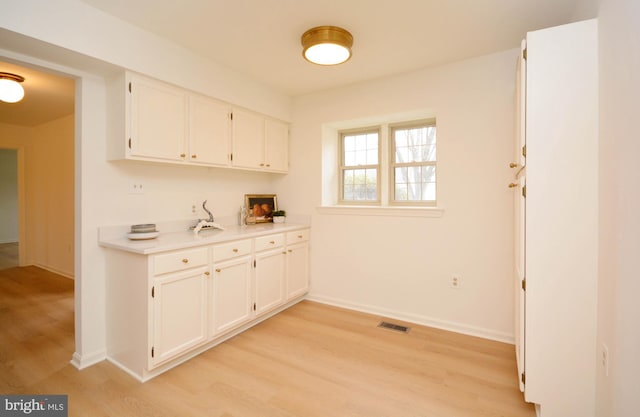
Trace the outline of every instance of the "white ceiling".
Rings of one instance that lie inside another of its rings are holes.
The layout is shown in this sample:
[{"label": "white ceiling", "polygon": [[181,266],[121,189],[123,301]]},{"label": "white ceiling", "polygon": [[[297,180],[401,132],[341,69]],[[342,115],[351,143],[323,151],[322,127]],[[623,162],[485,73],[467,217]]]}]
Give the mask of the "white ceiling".
[{"label": "white ceiling", "polygon": [[[252,0],[79,0],[85,3],[183,46],[222,65],[262,82],[285,94],[294,96],[442,64],[517,47],[526,32],[597,16],[597,0]],[[354,36],[353,57],[347,63],[332,67],[317,66],[304,61],[301,55],[300,37],[305,30],[318,25],[335,25],[349,30]],[[0,104],[0,122],[23,124],[28,117],[20,115],[32,106],[47,107],[57,115],[61,106],[40,104],[40,97],[50,104],[56,95],[48,90],[29,91],[22,105]],[[25,88],[37,88],[41,75],[21,72],[26,78]],[[70,90],[60,89],[60,103],[68,102]],[[9,64],[0,62],[0,71],[6,71]],[[45,112],[39,112],[40,117],[47,117]]]},{"label": "white ceiling", "polygon": [[[526,32],[596,16],[597,0],[316,0],[80,0],[90,5],[179,44],[230,68],[263,82],[289,95],[297,95],[482,55],[517,47]],[[335,67],[322,67],[305,62],[301,55],[300,37],[306,30],[318,25],[333,25],[345,28],[354,35],[353,58],[346,63]]]}]

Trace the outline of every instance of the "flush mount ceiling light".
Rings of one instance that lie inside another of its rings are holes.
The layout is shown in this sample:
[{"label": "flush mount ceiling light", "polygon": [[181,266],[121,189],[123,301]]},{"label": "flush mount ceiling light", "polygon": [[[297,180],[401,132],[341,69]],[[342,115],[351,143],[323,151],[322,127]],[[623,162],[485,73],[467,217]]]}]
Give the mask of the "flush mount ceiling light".
[{"label": "flush mount ceiling light", "polygon": [[21,84],[25,79],[21,76],[12,73],[0,72],[0,101],[11,103],[15,103],[21,100],[24,96],[24,90]]},{"label": "flush mount ceiling light", "polygon": [[301,40],[304,58],[310,62],[321,65],[336,65],[347,61],[351,56],[351,48],[353,44],[353,37],[347,30],[334,26],[320,26],[308,30],[302,35]]}]

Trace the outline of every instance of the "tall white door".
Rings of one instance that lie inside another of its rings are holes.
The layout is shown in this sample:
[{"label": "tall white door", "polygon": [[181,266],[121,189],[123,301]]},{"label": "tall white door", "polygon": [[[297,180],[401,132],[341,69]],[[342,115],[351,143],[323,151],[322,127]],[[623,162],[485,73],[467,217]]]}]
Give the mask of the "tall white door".
[{"label": "tall white door", "polygon": [[514,227],[515,259],[514,283],[515,295],[515,341],[517,365],[520,383],[520,390],[524,391],[523,376],[525,372],[525,314],[526,310],[525,257],[525,238],[526,200],[525,196],[526,178],[526,61],[526,40],[522,40],[521,51],[518,61],[517,70],[516,99],[516,136],[514,162],[511,166],[514,171],[514,207],[515,211],[514,215],[515,221]]}]

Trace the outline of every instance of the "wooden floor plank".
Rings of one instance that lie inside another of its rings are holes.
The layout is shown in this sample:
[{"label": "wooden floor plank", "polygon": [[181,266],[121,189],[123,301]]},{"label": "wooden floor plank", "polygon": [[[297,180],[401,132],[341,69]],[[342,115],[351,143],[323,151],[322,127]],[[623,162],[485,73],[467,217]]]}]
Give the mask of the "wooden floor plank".
[{"label": "wooden floor plank", "polygon": [[0,270],[0,392],[4,394],[69,394],[70,416],[157,417],[168,416],[247,417],[264,416],[287,417],[486,417],[490,416],[533,417],[535,413],[532,405],[524,403],[517,384],[514,348],[510,345],[402,322],[411,328],[407,334],[377,327],[381,317],[305,301],[142,385],[106,360],[80,372],[68,364],[73,352],[73,281],[34,267]]}]

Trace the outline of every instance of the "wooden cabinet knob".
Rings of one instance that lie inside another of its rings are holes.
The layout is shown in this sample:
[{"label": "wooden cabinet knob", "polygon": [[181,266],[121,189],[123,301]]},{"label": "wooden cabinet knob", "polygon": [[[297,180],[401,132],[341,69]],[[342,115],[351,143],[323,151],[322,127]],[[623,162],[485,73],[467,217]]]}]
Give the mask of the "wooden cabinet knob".
[{"label": "wooden cabinet knob", "polygon": [[518,184],[516,183],[511,183],[507,186],[510,188],[513,188],[518,187]]},{"label": "wooden cabinet knob", "polygon": [[216,269],[215,271],[218,273],[222,272],[221,271],[221,269]]},{"label": "wooden cabinet knob", "polygon": [[183,260],[182,258],[182,262],[185,264],[186,264],[190,261],[189,260],[188,258],[184,258]]},{"label": "wooden cabinet knob", "polygon": [[195,154],[191,155],[192,160],[193,159],[196,159],[198,157],[196,156],[198,155]]},{"label": "wooden cabinet knob", "polygon": [[236,249],[235,247],[232,251],[235,253],[239,252],[238,251],[237,247]]},{"label": "wooden cabinet knob", "polygon": [[509,164],[510,169],[511,168],[515,168],[519,166],[518,165],[517,163],[513,163],[513,162]]}]

